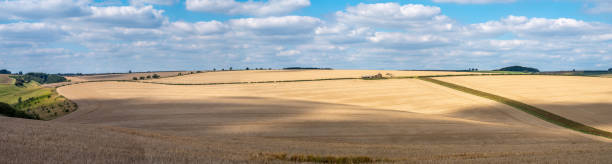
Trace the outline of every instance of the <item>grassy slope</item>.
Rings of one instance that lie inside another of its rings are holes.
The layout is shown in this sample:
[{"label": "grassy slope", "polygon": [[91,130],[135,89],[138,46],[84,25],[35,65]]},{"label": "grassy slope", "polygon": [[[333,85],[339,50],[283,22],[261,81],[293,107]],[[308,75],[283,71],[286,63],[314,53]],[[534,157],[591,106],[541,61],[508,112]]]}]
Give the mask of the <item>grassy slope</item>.
[{"label": "grassy slope", "polygon": [[[29,114],[38,115],[41,119],[45,120],[49,120],[66,114],[76,110],[76,106],[71,102],[62,96],[58,95],[53,88],[46,88],[40,87],[37,82],[32,81],[32,82],[26,84],[25,87],[18,87],[14,85],[4,84],[0,84],[0,102],[4,102],[11,105],[15,107],[19,110],[22,110]],[[22,97],[22,103],[19,103],[19,98]],[[31,98],[33,99],[30,101],[26,101]],[[68,112],[65,110],[68,109]]]},{"label": "grassy slope", "polygon": [[563,117],[533,106],[514,100],[496,95],[480,91],[462,86],[455,84],[442,81],[426,77],[420,78],[420,79],[464,92],[468,93],[493,100],[513,107],[520,110],[537,117],[554,124],[571,129],[577,131],[585,133],[604,137],[612,139],[612,133],[589,126]]}]

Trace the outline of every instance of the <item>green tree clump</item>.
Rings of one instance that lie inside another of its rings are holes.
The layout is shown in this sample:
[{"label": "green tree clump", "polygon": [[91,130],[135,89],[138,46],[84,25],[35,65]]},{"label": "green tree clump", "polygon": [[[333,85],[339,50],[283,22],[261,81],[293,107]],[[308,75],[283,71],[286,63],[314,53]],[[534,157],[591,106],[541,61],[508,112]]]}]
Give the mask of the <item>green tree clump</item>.
[{"label": "green tree clump", "polygon": [[534,68],[519,66],[511,66],[509,67],[505,67],[501,69],[498,70],[501,71],[507,71],[524,72],[541,72],[538,69]]},{"label": "green tree clump", "polygon": [[152,77],[156,79],[160,78],[160,75],[156,74],[155,75],[154,73]]},{"label": "green tree clump", "polygon": [[65,77],[53,74],[49,74],[37,72],[31,72],[21,76],[14,76],[17,82],[16,83],[17,86],[17,83],[27,83],[31,81],[35,81],[41,84],[55,83],[68,81],[67,80]]},{"label": "green tree clump", "polygon": [[0,72],[0,74],[11,74],[11,71],[10,71],[6,69],[1,69]]}]

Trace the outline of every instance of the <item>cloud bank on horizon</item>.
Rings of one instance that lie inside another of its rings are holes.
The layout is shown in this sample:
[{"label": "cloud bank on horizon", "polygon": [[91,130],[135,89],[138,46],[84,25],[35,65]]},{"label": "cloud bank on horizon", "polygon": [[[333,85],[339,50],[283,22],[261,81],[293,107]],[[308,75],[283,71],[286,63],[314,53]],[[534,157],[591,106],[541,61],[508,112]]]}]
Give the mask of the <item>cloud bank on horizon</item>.
[{"label": "cloud bank on horizon", "polygon": [[[492,69],[510,65],[526,65],[546,70],[571,69],[606,69],[612,67],[612,20],[606,20],[612,13],[612,3],[602,0],[571,1],[582,5],[575,8],[589,17],[598,18],[603,21],[582,20],[570,15],[562,17],[538,17],[514,13],[483,22],[466,23],[444,13],[449,5],[467,6],[523,3],[519,0],[445,0],[419,1],[409,3],[366,1],[348,5],[344,2],[330,4],[340,6],[342,10],[330,10],[329,5],[319,1],[296,0],[239,1],[231,0],[139,0],[95,2],[88,0],[12,0],[0,2],[0,67],[16,71],[71,72],[110,72],[207,69],[218,68],[268,67],[277,68],[296,66],[330,67],[345,69],[462,69],[469,68]],[[328,11],[317,14],[309,13],[309,8]]]}]

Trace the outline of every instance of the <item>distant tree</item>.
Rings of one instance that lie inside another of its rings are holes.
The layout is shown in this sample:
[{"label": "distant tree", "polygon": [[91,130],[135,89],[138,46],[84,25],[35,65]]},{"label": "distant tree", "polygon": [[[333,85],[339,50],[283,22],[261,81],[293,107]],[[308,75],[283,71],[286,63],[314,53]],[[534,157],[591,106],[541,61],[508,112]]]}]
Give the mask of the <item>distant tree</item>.
[{"label": "distant tree", "polygon": [[19,97],[18,100],[18,104],[21,104],[22,102],[22,97]]},{"label": "distant tree", "polygon": [[612,68],[611,68],[607,70],[609,71],[607,72],[612,72]]},{"label": "distant tree", "polygon": [[18,74],[20,75],[23,75],[23,72],[21,71],[20,70]]},{"label": "distant tree", "polygon": [[268,70],[272,70],[272,68],[268,68]]},{"label": "distant tree", "polygon": [[534,68],[518,66],[509,66],[511,67],[506,67],[498,70],[501,71],[508,71],[525,72],[541,72],[538,69]]},{"label": "distant tree", "polygon": [[139,78],[140,80],[144,80],[145,78],[145,76],[140,76]]},{"label": "distant tree", "polygon": [[11,71],[5,69],[1,69],[0,72],[0,74],[11,74]]},{"label": "distant tree", "polygon": [[151,78],[151,75],[147,75],[146,78],[149,79]]},{"label": "distant tree", "polygon": [[178,73],[178,76],[182,76],[183,74],[182,73]]},{"label": "distant tree", "polygon": [[232,71],[234,69],[231,67],[229,67],[229,71]]},{"label": "distant tree", "polygon": [[216,70],[216,68],[213,68],[213,72],[217,71]]},{"label": "distant tree", "polygon": [[127,72],[131,74],[133,72],[130,70]]},{"label": "distant tree", "polygon": [[132,77],[132,80],[138,80],[138,78],[136,77]]},{"label": "distant tree", "polygon": [[202,73],[202,71],[196,71],[196,73]]},{"label": "distant tree", "polygon": [[156,79],[160,78],[160,75],[156,74],[155,73],[152,77]]},{"label": "distant tree", "polygon": [[246,70],[249,70],[249,67],[246,67]]},{"label": "distant tree", "polygon": [[225,69],[220,70],[223,71],[225,71]]}]

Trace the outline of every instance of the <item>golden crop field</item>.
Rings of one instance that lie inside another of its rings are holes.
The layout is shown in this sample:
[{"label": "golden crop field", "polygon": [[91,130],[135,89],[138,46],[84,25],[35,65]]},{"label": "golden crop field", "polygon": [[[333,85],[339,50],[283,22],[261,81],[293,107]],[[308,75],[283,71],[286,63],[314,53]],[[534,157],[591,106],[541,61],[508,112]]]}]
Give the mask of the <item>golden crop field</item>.
[{"label": "golden crop field", "polygon": [[475,89],[495,94],[527,103],[575,121],[604,130],[612,131],[612,78],[573,76],[493,76],[491,77],[445,77],[437,79],[469,87]]},{"label": "golden crop field", "polygon": [[[495,102],[416,79],[397,79],[393,80],[349,80],[227,85],[166,85],[128,82],[101,82],[80,84],[59,88],[59,92],[80,105],[79,111],[53,121],[59,123],[80,124],[129,129],[139,133],[151,133],[167,137],[169,142],[175,142],[173,138],[187,138],[197,143],[224,143],[225,147],[213,151],[227,151],[244,156],[262,153],[311,154],[326,156],[365,156],[406,162],[423,160],[455,162],[470,159],[481,162],[523,160],[527,161],[556,160],[564,161],[577,159],[594,160],[606,159],[610,156],[593,154],[592,149],[602,152],[612,152],[612,148],[601,146],[609,144],[607,140],[564,129],[543,121],[507,106]],[[227,161],[242,159],[238,157],[228,157]],[[576,157],[588,155],[589,159]],[[578,146],[583,152],[575,151]],[[206,153],[208,157],[214,154]]]},{"label": "golden crop field", "polygon": [[420,76],[443,75],[481,74],[474,72],[452,72],[430,71],[406,71],[384,70],[253,70],[249,71],[225,71],[211,72],[168,78],[149,80],[152,82],[164,83],[183,84],[221,83],[240,82],[282,81],[295,80],[311,80],[322,79],[345,78],[360,78],[365,75],[374,75],[380,73],[383,75],[388,77],[387,73],[389,73],[393,76],[397,77],[406,76]]},{"label": "golden crop field", "polygon": [[[70,114],[47,122],[0,117],[0,128],[8,132],[0,136],[0,151],[7,153],[0,160],[12,163],[60,163],[67,160],[80,163],[91,161],[146,163],[293,163],[289,159],[309,156],[313,159],[344,158],[399,163],[426,162],[437,163],[499,163],[518,162],[594,163],[612,160],[612,140],[573,131],[547,122],[506,105],[419,79],[397,79],[375,80],[350,79],[342,80],[206,85],[171,85],[135,82],[89,82],[60,87],[57,92],[78,104],[80,109]],[[195,74],[177,77],[158,79],[176,82],[181,78],[208,76],[210,82],[234,82],[226,76],[215,78],[214,74],[242,74],[254,79],[236,79],[248,81],[268,80],[263,76],[245,75],[251,73],[259,75],[259,71],[233,71]],[[289,72],[271,71],[277,75],[266,77],[276,80],[283,77],[294,79],[302,77]],[[492,79],[507,76],[477,76]],[[446,72],[429,72],[435,74],[443,74]]]}]

